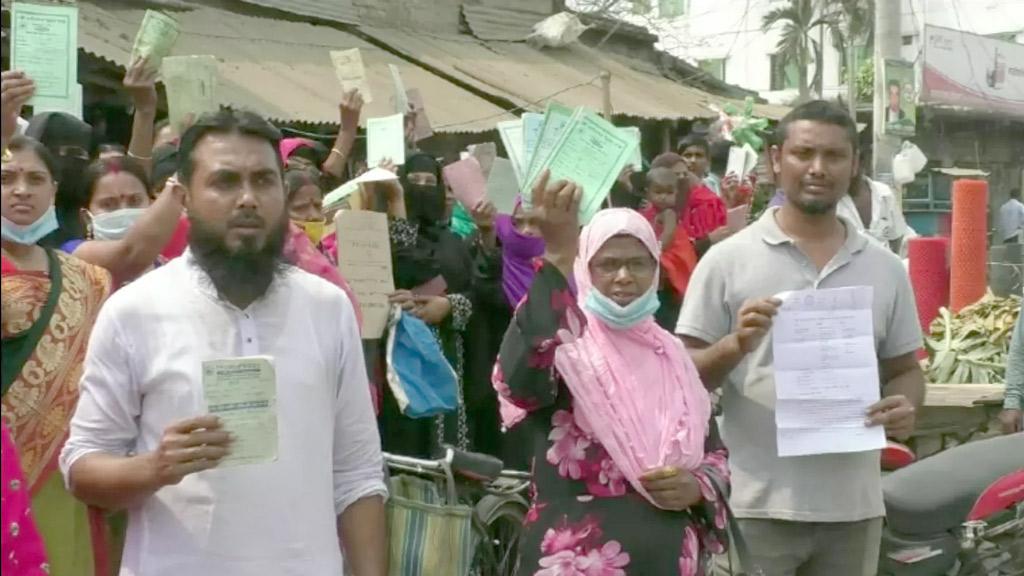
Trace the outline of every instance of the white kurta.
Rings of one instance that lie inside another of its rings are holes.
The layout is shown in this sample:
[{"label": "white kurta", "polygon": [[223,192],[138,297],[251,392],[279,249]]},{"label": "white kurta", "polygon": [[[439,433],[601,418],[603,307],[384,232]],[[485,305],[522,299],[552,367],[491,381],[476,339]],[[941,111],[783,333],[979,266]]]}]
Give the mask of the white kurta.
[{"label": "white kurta", "polygon": [[864,231],[869,236],[891,250],[894,248],[890,243],[897,243],[896,250],[897,254],[905,257],[906,247],[906,240],[918,236],[907,224],[895,195],[891,188],[883,183],[868,179],[871,195],[871,222],[864,223],[852,197],[845,194],[837,206],[837,214],[846,218],[853,222],[859,230]]},{"label": "white kurta", "polygon": [[358,327],[350,301],[339,288],[295,268],[276,280],[264,297],[242,311],[219,298],[210,280],[188,253],[115,293],[101,310],[90,341],[81,388],[81,397],[60,462],[64,475],[85,454],[99,451],[120,455],[154,451],[169,424],[204,414],[201,368],[202,361],[247,356],[272,356],[277,378],[278,460],[270,463],[211,470],[187,476],[180,484],[162,488],[139,507],[130,510],[121,576],[158,576],[341,575],[342,561],[336,530],[336,517],[348,506],[366,495],[386,494],[379,437],[370,398]]}]

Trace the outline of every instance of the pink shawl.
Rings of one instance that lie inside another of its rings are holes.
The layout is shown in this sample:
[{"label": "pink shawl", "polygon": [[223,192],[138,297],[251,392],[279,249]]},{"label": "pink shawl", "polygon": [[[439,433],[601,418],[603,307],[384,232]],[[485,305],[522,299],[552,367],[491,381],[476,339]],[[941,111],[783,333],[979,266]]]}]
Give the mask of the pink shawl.
[{"label": "pink shawl", "polygon": [[279,149],[282,160],[287,167],[289,157],[298,149],[305,147],[313,147],[313,142],[307,139],[301,138],[285,138],[280,141],[279,145]]},{"label": "pink shawl", "polygon": [[[650,500],[639,479],[645,472],[665,465],[693,471],[701,464],[711,411],[710,400],[691,359],[677,338],[657,325],[652,316],[626,330],[614,329],[583,306],[592,285],[588,263],[609,238],[619,235],[630,235],[640,240],[650,251],[656,262],[660,257],[659,244],[649,223],[637,211],[621,208],[600,211],[580,235],[580,250],[574,265],[574,275],[578,290],[577,299],[587,318],[587,324],[580,338],[556,348],[555,365],[573,396],[575,412],[594,425],[593,432],[636,491]],[[657,276],[650,290],[657,290]]]}]

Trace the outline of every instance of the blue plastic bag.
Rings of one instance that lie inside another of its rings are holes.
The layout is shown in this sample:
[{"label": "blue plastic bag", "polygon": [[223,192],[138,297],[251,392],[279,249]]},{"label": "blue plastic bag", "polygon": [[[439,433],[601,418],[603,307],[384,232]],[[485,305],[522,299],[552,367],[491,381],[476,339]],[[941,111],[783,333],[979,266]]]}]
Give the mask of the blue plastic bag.
[{"label": "blue plastic bag", "polygon": [[424,418],[455,411],[458,400],[458,386],[457,375],[445,357],[431,330],[422,320],[402,311],[400,307],[395,306],[390,317],[386,351],[388,384],[401,412],[411,418]]}]

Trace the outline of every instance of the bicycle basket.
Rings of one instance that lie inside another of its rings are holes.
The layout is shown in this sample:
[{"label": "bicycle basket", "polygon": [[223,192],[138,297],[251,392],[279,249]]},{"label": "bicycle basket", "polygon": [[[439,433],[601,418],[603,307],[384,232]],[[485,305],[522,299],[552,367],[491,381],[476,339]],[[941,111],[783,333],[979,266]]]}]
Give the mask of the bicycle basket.
[{"label": "bicycle basket", "polygon": [[464,576],[468,574],[477,537],[472,530],[472,509],[464,505],[445,503],[435,482],[410,475],[397,475],[390,478],[390,497],[387,505],[390,530],[390,576],[432,576],[439,575]]}]

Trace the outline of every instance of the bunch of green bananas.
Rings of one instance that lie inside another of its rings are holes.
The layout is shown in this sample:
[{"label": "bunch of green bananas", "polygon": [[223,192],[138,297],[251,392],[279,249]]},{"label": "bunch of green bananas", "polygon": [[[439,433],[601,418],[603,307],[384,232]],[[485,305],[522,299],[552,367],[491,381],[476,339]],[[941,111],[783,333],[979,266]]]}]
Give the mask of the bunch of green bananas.
[{"label": "bunch of green bananas", "polygon": [[930,333],[925,341],[929,357],[924,363],[928,379],[933,383],[956,384],[1004,383],[1010,339],[1021,308],[1020,296],[996,297],[990,292],[981,300],[953,315],[947,308],[942,308],[930,327]]}]

